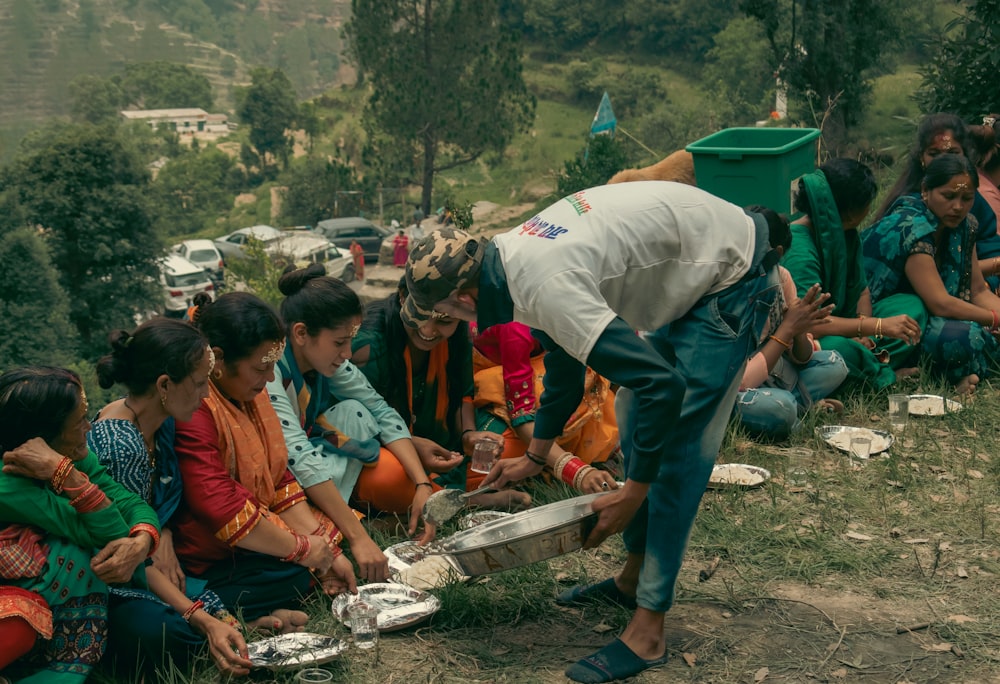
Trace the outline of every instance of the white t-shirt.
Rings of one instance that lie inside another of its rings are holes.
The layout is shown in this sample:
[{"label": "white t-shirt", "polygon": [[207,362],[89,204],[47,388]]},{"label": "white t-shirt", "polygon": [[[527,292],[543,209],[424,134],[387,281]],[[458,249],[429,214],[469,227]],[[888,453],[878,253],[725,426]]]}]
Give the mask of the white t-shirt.
[{"label": "white t-shirt", "polygon": [[576,359],[584,364],[596,340],[616,314],[636,330],[655,330],[681,317],[703,296],[722,290],[740,280],[748,272],[754,252],[756,235],[753,220],[740,208],[693,186],[671,182],[643,181],[596,187],[567,196],[511,231],[494,238],[507,276],[507,283],[514,305],[514,319],[544,332]]}]

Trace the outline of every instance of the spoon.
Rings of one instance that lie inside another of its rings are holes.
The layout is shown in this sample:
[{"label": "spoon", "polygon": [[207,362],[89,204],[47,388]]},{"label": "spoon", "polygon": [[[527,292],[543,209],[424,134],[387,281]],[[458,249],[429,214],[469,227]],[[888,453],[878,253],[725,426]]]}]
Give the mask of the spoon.
[{"label": "spoon", "polygon": [[431,495],[426,501],[423,507],[422,514],[425,520],[435,525],[439,525],[449,520],[462,509],[470,498],[481,493],[494,490],[489,486],[485,486],[466,493],[456,489],[443,489]]}]

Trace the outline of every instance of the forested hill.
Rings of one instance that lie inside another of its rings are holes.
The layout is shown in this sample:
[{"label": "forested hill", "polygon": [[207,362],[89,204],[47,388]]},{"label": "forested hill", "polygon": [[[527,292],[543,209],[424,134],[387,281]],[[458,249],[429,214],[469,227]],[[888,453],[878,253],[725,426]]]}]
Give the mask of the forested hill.
[{"label": "forested hill", "polygon": [[47,118],[69,112],[68,85],[78,75],[108,76],[121,71],[127,62],[164,60],[187,64],[204,72],[210,79],[219,108],[229,109],[230,84],[244,82],[248,68],[261,65],[282,67],[302,98],[315,94],[344,79],[341,30],[351,11],[349,0],[103,0],[0,0],[0,129],[7,140]]}]

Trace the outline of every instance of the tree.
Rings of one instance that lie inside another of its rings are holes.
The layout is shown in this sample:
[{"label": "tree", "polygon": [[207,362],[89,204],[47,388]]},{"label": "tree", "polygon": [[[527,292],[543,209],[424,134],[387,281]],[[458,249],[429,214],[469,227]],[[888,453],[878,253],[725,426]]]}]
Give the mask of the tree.
[{"label": "tree", "polygon": [[232,205],[234,195],[239,192],[241,178],[235,162],[230,156],[215,148],[202,151],[188,150],[162,167],[151,187],[152,196],[156,205],[156,218],[154,223],[160,235],[173,235],[195,232],[205,227],[219,216],[225,214]]},{"label": "tree", "polygon": [[920,69],[923,79],[917,98],[924,112],[953,112],[971,120],[1000,110],[1000,84],[996,77],[1000,67],[1000,50],[996,49],[1000,41],[1000,0],[976,0],[970,4],[966,13],[959,15],[931,45],[936,53],[928,64]]},{"label": "tree", "polygon": [[0,368],[4,369],[31,364],[43,364],[64,365],[76,357],[76,333],[69,321],[70,299],[60,285],[45,244],[38,232],[22,227],[2,230],[0,244],[0,320],[4,321],[4,335],[0,336]]},{"label": "tree", "polygon": [[115,79],[106,79],[90,74],[82,74],[73,79],[69,84],[70,112],[75,121],[97,124],[113,123],[119,119],[120,113],[128,104],[123,90]]},{"label": "tree", "polygon": [[125,65],[125,72],[120,81],[127,102],[138,105],[145,109],[200,108],[209,111],[213,104],[211,84],[205,75],[185,65],[166,61],[152,61]]},{"label": "tree", "polygon": [[775,87],[773,55],[766,38],[764,28],[759,22],[747,17],[733,18],[714,38],[714,47],[708,52],[706,65],[702,73],[706,92],[711,94],[718,117],[729,125],[744,125],[765,117],[769,110],[768,103],[772,101]]},{"label": "tree", "polygon": [[139,159],[115,130],[83,124],[55,126],[27,136],[0,182],[20,214],[22,223],[45,231],[62,288],[73,298],[70,318],[80,337],[83,353],[90,359],[106,351],[105,334],[113,328],[132,328],[136,312],[157,308],[163,299],[158,284],[157,258],[162,250],[153,229],[147,203],[148,174]]},{"label": "tree", "polygon": [[377,150],[410,160],[409,168],[422,185],[421,209],[429,215],[434,174],[474,160],[487,151],[502,152],[517,132],[525,131],[534,120],[535,101],[522,79],[521,52],[516,33],[500,21],[497,0],[462,1],[451,0],[352,0],[352,19],[347,28],[352,53],[371,90],[363,119]]},{"label": "tree", "polygon": [[352,168],[336,159],[332,160],[310,157],[301,164],[291,167],[281,207],[281,218],[287,225],[316,225],[319,221],[337,216],[336,207],[339,195],[345,191],[358,191],[363,186],[356,178]]},{"label": "tree", "polygon": [[243,92],[238,111],[239,118],[250,127],[249,138],[259,157],[261,165],[267,167],[269,157],[280,161],[283,167],[287,167],[289,154],[292,148],[292,139],[287,133],[294,125],[298,112],[294,89],[287,77],[280,69],[254,68],[251,74],[251,85]]},{"label": "tree", "polygon": [[744,0],[742,7],[747,14],[761,22],[779,68],[779,76],[788,84],[790,92],[807,102],[816,118],[815,124],[833,101],[837,103],[830,112],[828,135],[833,138],[841,137],[846,129],[859,121],[866,105],[875,68],[880,65],[887,50],[897,44],[903,34],[901,0],[792,0],[790,4],[776,0]]},{"label": "tree", "polygon": [[615,174],[625,168],[627,163],[626,155],[620,143],[609,135],[597,135],[590,139],[587,149],[575,159],[565,163],[564,169],[558,178],[557,185],[560,196],[566,196],[584,189],[604,184]]}]

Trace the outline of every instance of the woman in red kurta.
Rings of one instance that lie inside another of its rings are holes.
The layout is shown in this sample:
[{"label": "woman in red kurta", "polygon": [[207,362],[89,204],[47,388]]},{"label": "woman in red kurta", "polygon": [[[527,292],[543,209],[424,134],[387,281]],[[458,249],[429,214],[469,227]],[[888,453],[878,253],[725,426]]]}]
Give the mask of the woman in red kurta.
[{"label": "woman in red kurta", "polygon": [[260,299],[247,293],[229,293],[201,309],[198,325],[209,340],[217,361],[211,377],[210,393],[188,423],[177,422],[175,447],[184,485],[184,502],[176,517],[175,547],[178,557],[191,575],[205,581],[227,606],[238,606],[245,619],[288,631],[302,628],[306,615],[294,609],[312,584],[309,568],[316,570],[328,594],[357,590],[352,567],[335,542],[338,533],[327,518],[318,519],[310,509],[300,486],[287,468],[289,458],[279,420],[264,390],[283,351],[285,332],[278,315]]},{"label": "woman in red kurta", "polygon": [[393,264],[398,268],[404,268],[408,257],[409,251],[408,247],[409,241],[403,230],[401,228],[393,241]]},{"label": "woman in red kurta", "polygon": [[[540,343],[532,335],[529,326],[514,322],[492,326],[481,333],[472,323],[474,349],[476,422],[478,428],[504,435],[504,449],[501,458],[522,457],[532,436],[538,395],[536,384],[544,376],[543,353]],[[566,430],[553,446],[546,458],[550,470],[568,484],[586,492],[597,492],[618,487],[609,473],[588,467],[588,463],[604,461],[618,444],[618,432],[613,409],[613,395],[609,390],[607,381],[588,370],[584,400],[568,422]],[[467,482],[469,487],[475,487],[485,476],[469,470]]]}]

